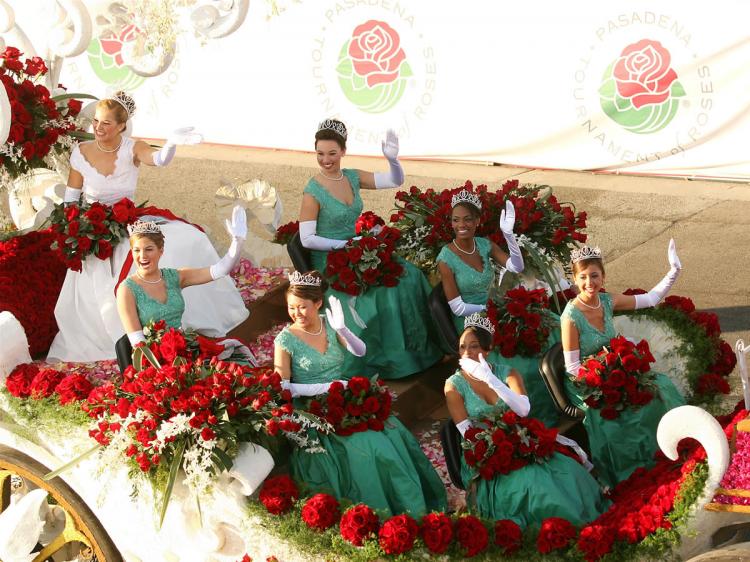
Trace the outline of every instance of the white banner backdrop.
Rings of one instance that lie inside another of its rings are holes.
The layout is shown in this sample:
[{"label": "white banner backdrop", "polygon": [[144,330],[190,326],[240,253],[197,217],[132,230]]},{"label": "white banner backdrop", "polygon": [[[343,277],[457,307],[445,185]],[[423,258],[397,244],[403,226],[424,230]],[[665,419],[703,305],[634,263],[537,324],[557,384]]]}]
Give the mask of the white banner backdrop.
[{"label": "white banner backdrop", "polygon": [[[747,33],[750,5],[742,0],[717,0],[709,5],[670,1],[655,2],[531,1],[524,4],[481,0],[458,3],[427,0],[253,0],[239,28],[223,38],[209,39],[194,32],[216,9],[228,9],[234,1],[159,2],[175,5],[177,50],[165,72],[152,77],[139,76],[128,64],[129,49],[144,37],[110,1],[84,0],[95,26],[88,52],[65,61],[60,81],[70,89],[102,96],[120,86],[131,91],[139,107],[134,134],[163,139],[174,126],[196,125],[208,142],[311,151],[317,122],[330,115],[342,118],[349,127],[348,151],[353,154],[378,154],[384,130],[392,127],[399,133],[403,156],[459,160],[480,160],[532,167],[750,179],[750,159],[747,147],[750,126],[750,39]],[[55,17],[50,0],[11,0],[17,23],[36,45],[42,45]],[[149,37],[166,34],[163,27],[146,30]]]}]

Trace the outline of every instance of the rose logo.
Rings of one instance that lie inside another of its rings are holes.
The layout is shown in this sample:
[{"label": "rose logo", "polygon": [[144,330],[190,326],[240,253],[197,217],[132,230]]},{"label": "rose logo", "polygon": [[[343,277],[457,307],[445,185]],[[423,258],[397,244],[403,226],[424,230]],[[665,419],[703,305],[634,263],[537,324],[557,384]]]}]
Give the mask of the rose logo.
[{"label": "rose logo", "polygon": [[399,34],[384,21],[370,20],[355,28],[350,39],[343,46],[340,52],[337,69],[340,85],[345,96],[361,110],[370,113],[381,113],[389,110],[399,101],[405,90],[408,77],[413,75],[400,44]]},{"label": "rose logo", "polygon": [[127,91],[132,91],[144,82],[145,78],[136,74],[127,66],[123,57],[123,47],[128,43],[135,41],[140,32],[136,25],[130,24],[121,29],[116,36],[93,38],[87,50],[88,57],[93,70],[98,77],[106,83]]},{"label": "rose logo", "polygon": [[654,133],[662,129],[672,121],[679,107],[679,98],[686,95],[675,71],[671,67],[671,56],[668,50],[657,41],[647,39],[643,39],[626,47],[617,59],[606,70],[599,90],[601,107],[605,114],[628,131],[640,134]]}]

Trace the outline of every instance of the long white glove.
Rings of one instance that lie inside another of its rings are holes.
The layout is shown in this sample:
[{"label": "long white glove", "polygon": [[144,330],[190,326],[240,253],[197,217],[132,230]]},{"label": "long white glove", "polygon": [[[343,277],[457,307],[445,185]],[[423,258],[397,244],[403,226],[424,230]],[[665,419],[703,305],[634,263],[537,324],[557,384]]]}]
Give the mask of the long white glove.
[{"label": "long white glove", "polygon": [[521,273],[524,269],[524,263],[522,255],[513,231],[515,220],[515,210],[512,202],[507,199],[505,207],[500,216],[499,225],[507,244],[509,252],[509,257],[505,265],[506,270],[516,273]]},{"label": "long white glove", "polygon": [[[313,396],[327,393],[332,383],[322,383],[312,384],[292,383],[287,380],[282,380],[282,388],[290,391],[292,397]],[[340,380],[341,383],[346,387],[348,381]]]},{"label": "long white glove", "polygon": [[452,312],[457,316],[468,316],[474,313],[483,311],[486,309],[486,305],[481,305],[465,303],[460,295],[455,298],[447,302]]},{"label": "long white glove", "polygon": [[176,130],[168,137],[164,146],[159,150],[152,153],[152,157],[154,165],[161,167],[169,164],[173,158],[176,152],[176,145],[193,145],[202,142],[203,138],[201,134],[195,132],[193,127],[185,127]]},{"label": "long white glove", "polygon": [[258,366],[257,360],[249,348],[240,341],[236,339],[224,339],[216,342],[218,344],[223,345],[225,349],[217,356],[221,360],[227,359],[236,353],[242,356],[253,366]]},{"label": "long white glove", "polygon": [[303,221],[299,223],[299,232],[302,245],[306,248],[314,250],[328,251],[342,248],[346,245],[347,240],[332,239],[323,237],[317,235],[317,219],[310,221]]},{"label": "long white glove", "polygon": [[127,335],[128,339],[132,347],[135,347],[139,343],[147,341],[143,331],[144,330],[136,330],[138,331],[128,332]]},{"label": "long white glove", "polygon": [[670,266],[670,270],[662,280],[653,288],[648,293],[640,295],[635,295],[635,308],[638,309],[656,306],[666,295],[678,277],[682,268],[681,263],[677,255],[674,240],[670,239],[668,250],[668,258]]},{"label": "long white glove", "polygon": [[527,396],[518,394],[512,390],[502,381],[493,374],[491,369],[481,354],[479,354],[479,362],[473,360],[469,358],[461,358],[459,361],[461,368],[475,378],[484,382],[490,386],[495,392],[514,412],[520,416],[527,416],[530,410],[530,403]]},{"label": "long white glove", "polygon": [[329,298],[329,304],[330,308],[325,310],[328,323],[345,342],[347,351],[358,357],[364,356],[366,352],[366,344],[346,327],[344,315],[341,303],[335,296],[331,295]]},{"label": "long white glove", "polygon": [[247,227],[245,210],[238,205],[233,208],[231,220],[225,220],[225,224],[228,231],[232,237],[232,241],[226,255],[221,258],[217,263],[210,266],[210,276],[215,280],[227,275],[232,271],[239,261],[241,256],[240,252],[242,244],[247,236]]},{"label": "long white glove", "polygon": [[78,188],[74,188],[69,186],[66,186],[63,198],[63,203],[78,203],[82,194],[82,189]]},{"label": "long white glove", "polygon": [[462,437],[464,437],[465,433],[473,424],[468,418],[456,424],[455,425]]},{"label": "long white glove", "polygon": [[572,375],[577,376],[581,366],[580,357],[580,349],[576,349],[568,351],[563,350],[563,354],[565,363],[565,367],[567,372]]},{"label": "long white glove", "polygon": [[376,172],[374,175],[374,181],[376,189],[391,188],[395,188],[401,186],[404,181],[404,171],[398,159],[399,145],[398,137],[392,129],[388,129],[386,133],[386,138],[382,143],[382,151],[389,163],[389,172]]}]

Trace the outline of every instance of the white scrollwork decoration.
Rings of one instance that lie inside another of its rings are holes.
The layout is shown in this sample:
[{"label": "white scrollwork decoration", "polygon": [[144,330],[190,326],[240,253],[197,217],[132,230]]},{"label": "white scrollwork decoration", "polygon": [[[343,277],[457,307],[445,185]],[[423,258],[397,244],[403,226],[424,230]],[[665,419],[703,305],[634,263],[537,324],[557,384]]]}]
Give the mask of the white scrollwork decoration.
[{"label": "white scrollwork decoration", "polygon": [[[222,38],[236,31],[242,24],[246,18],[249,6],[249,0],[229,0],[220,3],[218,8],[209,4],[197,7],[193,12],[191,16],[196,32],[208,38],[213,39]],[[222,10],[228,13],[222,14]]]},{"label": "white scrollwork decoration", "polygon": [[60,57],[74,57],[84,52],[91,40],[92,32],[92,21],[87,9],[81,0],[56,0],[57,14],[57,23],[51,31],[49,36],[48,45],[51,54]]}]

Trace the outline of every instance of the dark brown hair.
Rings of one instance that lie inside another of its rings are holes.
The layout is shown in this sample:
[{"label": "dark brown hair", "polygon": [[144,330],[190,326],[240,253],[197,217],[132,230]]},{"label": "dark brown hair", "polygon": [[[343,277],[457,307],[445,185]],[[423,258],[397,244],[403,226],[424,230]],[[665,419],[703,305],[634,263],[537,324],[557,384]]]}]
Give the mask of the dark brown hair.
[{"label": "dark brown hair", "polygon": [[492,349],[493,345],[493,336],[486,330],[482,328],[475,326],[470,326],[465,328],[461,334],[462,337],[466,332],[472,332],[476,337],[479,343],[483,350],[488,351]]},{"label": "dark brown hair", "polygon": [[462,207],[468,211],[473,219],[478,219],[481,215],[481,210],[471,203],[463,201],[458,203],[452,207],[452,211],[457,207]]},{"label": "dark brown hair", "polygon": [[592,265],[597,265],[600,269],[603,275],[605,275],[605,270],[602,258],[586,258],[572,264],[573,277],[575,277],[579,272],[587,268]]},{"label": "dark brown hair", "polygon": [[317,270],[313,270],[306,273],[306,275],[311,275],[321,280],[320,286],[300,285],[294,285],[290,284],[286,292],[287,296],[292,295],[298,298],[315,302],[322,301],[326,290],[328,288],[328,284],[321,274]]},{"label": "dark brown hair", "polygon": [[[332,140],[336,142],[342,150],[346,150],[346,138],[342,136],[335,131],[327,128],[318,130],[315,135],[315,147],[317,150],[317,144],[319,140]],[[328,121],[340,124],[346,132],[346,127],[342,121],[332,119]]]}]

